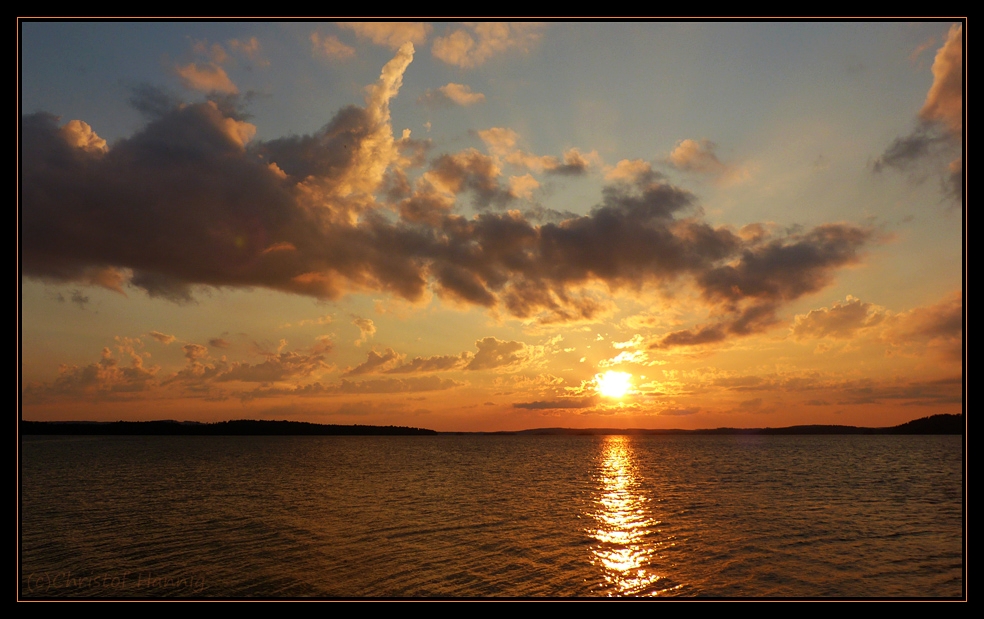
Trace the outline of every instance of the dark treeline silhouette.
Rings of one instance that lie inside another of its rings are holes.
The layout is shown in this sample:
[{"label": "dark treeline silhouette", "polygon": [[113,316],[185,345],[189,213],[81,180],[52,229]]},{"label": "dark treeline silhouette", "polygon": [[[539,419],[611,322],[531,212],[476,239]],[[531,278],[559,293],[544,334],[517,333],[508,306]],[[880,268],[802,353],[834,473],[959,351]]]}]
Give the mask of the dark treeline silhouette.
[{"label": "dark treeline silhouette", "polygon": [[540,435],[730,435],[963,435],[964,419],[961,414],[939,414],[918,419],[897,426],[876,428],[839,425],[804,425],[776,428],[724,428],[690,430],[672,429],[624,429],[602,428],[580,429],[556,428],[544,428],[512,432],[500,432],[491,434]]},{"label": "dark treeline silhouette", "polygon": [[214,436],[273,435],[394,436],[451,434],[510,435],[916,435],[962,435],[964,428],[964,416],[957,414],[938,414],[891,427],[876,428],[834,425],[805,425],[780,428],[725,428],[690,430],[595,428],[591,429],[545,428],[517,431],[491,432],[439,432],[427,429],[396,426],[340,425],[289,421],[240,420],[211,423],[173,421],[55,422],[21,421],[21,432],[25,435],[171,435]]},{"label": "dark treeline silhouette", "polygon": [[386,426],[317,424],[305,422],[253,420],[237,420],[212,423],[164,421],[71,422],[42,422],[22,421],[22,434],[67,435],[187,435],[191,436],[298,435],[433,435],[438,433],[432,430],[408,427]]}]

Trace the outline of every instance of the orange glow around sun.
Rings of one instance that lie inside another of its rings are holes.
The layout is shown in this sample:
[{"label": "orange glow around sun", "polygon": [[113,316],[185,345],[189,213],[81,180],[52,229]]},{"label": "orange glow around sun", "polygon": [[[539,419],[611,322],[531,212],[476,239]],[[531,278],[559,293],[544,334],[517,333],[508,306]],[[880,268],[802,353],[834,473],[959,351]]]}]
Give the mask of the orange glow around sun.
[{"label": "orange glow around sun", "polygon": [[613,398],[620,398],[626,395],[631,389],[631,373],[608,371],[603,374],[599,374],[595,377],[598,393],[603,396]]}]

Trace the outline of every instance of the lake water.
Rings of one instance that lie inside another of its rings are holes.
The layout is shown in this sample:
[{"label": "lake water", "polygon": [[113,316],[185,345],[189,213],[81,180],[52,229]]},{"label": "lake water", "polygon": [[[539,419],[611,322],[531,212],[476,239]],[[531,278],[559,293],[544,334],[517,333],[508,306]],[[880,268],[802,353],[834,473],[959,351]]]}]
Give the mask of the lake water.
[{"label": "lake water", "polygon": [[584,597],[627,596],[761,597],[960,597],[964,595],[962,438],[950,436],[675,436],[183,437],[28,437],[21,442],[21,597]]}]

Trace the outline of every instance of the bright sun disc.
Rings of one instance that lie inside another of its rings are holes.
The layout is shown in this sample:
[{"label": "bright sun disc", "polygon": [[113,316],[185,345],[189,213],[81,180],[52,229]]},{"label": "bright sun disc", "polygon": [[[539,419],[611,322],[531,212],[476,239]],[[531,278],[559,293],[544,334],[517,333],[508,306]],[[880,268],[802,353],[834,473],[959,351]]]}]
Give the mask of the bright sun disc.
[{"label": "bright sun disc", "polygon": [[597,389],[600,394],[607,397],[616,398],[622,398],[631,388],[631,373],[608,371],[596,376]]}]

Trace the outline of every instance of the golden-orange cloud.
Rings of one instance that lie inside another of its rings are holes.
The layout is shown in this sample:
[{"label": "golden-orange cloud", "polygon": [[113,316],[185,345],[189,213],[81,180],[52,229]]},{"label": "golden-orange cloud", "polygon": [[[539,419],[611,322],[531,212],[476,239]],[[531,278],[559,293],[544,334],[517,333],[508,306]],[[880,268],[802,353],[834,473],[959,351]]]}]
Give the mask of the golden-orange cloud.
[{"label": "golden-orange cloud", "polygon": [[937,52],[932,68],[934,79],[919,117],[927,121],[941,121],[953,134],[958,134],[962,131],[963,103],[963,34],[961,25],[954,25],[950,29],[945,43]]},{"label": "golden-orange cloud", "polygon": [[183,84],[188,89],[206,92],[216,92],[224,94],[238,94],[238,89],[223,68],[217,64],[209,62],[204,64],[196,63],[180,66],[175,69]]}]

